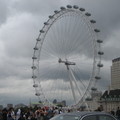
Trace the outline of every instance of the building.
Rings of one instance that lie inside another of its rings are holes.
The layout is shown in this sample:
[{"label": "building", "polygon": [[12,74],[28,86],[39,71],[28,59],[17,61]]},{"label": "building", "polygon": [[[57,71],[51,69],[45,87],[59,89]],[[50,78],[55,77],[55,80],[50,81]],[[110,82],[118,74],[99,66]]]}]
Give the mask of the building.
[{"label": "building", "polygon": [[66,101],[64,100],[60,102],[55,103],[58,105],[56,106],[60,106],[65,107],[66,105]]},{"label": "building", "polygon": [[21,108],[22,106],[22,108],[27,106],[21,103],[16,105],[15,104],[14,108]]},{"label": "building", "polygon": [[10,109],[8,108],[13,108],[13,104],[7,104],[7,108]]},{"label": "building", "polygon": [[110,111],[114,109],[116,111],[117,108],[120,107],[120,57],[119,57],[117,58],[116,58],[112,60],[111,73],[111,84],[109,90],[106,90],[103,94],[100,100],[100,101],[104,107],[104,110],[109,112]]},{"label": "building", "polygon": [[30,105],[30,107],[34,108],[35,107],[43,107],[44,106],[42,102],[32,102]]},{"label": "building", "polygon": [[107,91],[107,89],[103,94],[100,100],[100,101],[102,104],[104,108],[103,107],[104,111],[110,112],[112,110],[116,111],[119,106],[120,108],[120,89],[114,89],[116,90],[111,90]]},{"label": "building", "polygon": [[111,89],[120,89],[120,57],[118,58],[116,58],[112,60],[111,73]]},{"label": "building", "polygon": [[0,105],[0,110],[4,109],[3,108],[3,105]]},{"label": "building", "polygon": [[98,96],[95,95],[94,97],[92,94],[92,100],[88,100],[87,103],[92,110],[94,110],[97,106],[102,105],[104,108],[103,107],[104,111],[108,111],[108,112],[114,109],[116,110],[119,105],[120,108],[120,57],[116,58],[112,60],[111,73],[111,84],[108,91],[107,89],[100,98],[100,95]]},{"label": "building", "polygon": [[103,110],[107,112],[109,112],[113,110],[116,111],[119,106],[120,108],[120,57],[118,58],[116,58],[112,60],[111,73],[111,84],[108,91],[107,89],[102,95],[98,94],[98,96],[94,95],[92,95],[92,100],[87,102],[90,108],[93,110],[96,109],[94,108],[101,105],[103,106]]},{"label": "building", "polygon": [[91,94],[91,98],[86,98],[86,102],[88,106],[88,110],[94,111],[95,110],[102,104],[99,102],[102,95],[102,92],[97,90],[96,91],[92,91]]},{"label": "building", "polygon": [[56,105],[65,107],[66,105],[66,101],[65,100],[58,102],[55,98],[53,101],[54,106],[55,105]]}]

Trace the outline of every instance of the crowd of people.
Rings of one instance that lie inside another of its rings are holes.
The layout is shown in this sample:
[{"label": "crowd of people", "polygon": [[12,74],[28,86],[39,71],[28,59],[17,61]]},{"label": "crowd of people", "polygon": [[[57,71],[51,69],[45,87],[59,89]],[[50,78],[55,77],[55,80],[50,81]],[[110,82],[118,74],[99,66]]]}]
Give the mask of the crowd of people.
[{"label": "crowd of people", "polygon": [[[0,120],[48,120],[54,116],[58,114],[60,114],[64,112],[71,112],[71,110],[69,109],[63,109],[56,107],[37,107],[33,108],[25,107],[26,108],[21,108],[17,109],[11,108],[7,109],[5,108],[1,110],[0,111]],[[118,107],[116,111],[114,110],[110,111],[110,115],[111,114],[117,117],[118,119],[119,120],[120,120],[120,108]],[[99,108],[94,111],[101,111],[101,112],[103,111],[103,107],[99,106],[101,107],[97,107]]]},{"label": "crowd of people", "polygon": [[[17,109],[11,108],[7,109],[5,108],[2,110],[0,110],[0,120],[48,120],[52,117],[63,112],[63,111],[62,109],[58,109],[58,107],[50,107],[52,108],[48,107],[44,107],[40,108],[42,107],[28,108],[29,107],[25,108]],[[70,112],[68,111],[70,110],[66,111],[66,112]]]}]

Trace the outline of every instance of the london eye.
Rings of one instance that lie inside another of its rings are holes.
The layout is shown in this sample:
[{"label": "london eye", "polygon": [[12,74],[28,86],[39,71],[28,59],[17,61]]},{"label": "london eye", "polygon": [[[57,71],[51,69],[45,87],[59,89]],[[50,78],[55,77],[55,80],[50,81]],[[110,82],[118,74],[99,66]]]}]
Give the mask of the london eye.
[{"label": "london eye", "polygon": [[89,92],[98,88],[96,88],[97,81],[101,79],[100,74],[100,70],[103,65],[101,62],[101,57],[104,53],[101,49],[101,45],[103,42],[99,37],[100,30],[95,27],[96,20],[92,19],[91,14],[84,9],[77,6],[77,5],[72,6],[68,4],[66,7],[62,7],[61,6],[59,10],[55,10],[53,15],[50,15],[48,19],[40,30],[37,38],[35,43],[33,55],[32,60],[32,70],[33,86],[35,89],[35,94],[39,99],[39,101],[52,104],[54,100],[57,100],[58,102],[65,101],[67,105],[78,105],[82,103],[87,97],[90,97]]}]

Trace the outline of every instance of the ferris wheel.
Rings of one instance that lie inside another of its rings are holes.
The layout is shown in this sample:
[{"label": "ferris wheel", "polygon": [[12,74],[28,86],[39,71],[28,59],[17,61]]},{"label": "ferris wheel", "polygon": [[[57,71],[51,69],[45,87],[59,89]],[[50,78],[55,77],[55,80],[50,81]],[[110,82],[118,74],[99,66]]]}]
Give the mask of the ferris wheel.
[{"label": "ferris wheel", "polygon": [[67,105],[76,105],[80,104],[88,97],[90,97],[90,90],[97,90],[96,85],[97,81],[101,79],[100,74],[100,70],[103,65],[101,62],[101,57],[104,53],[101,49],[101,45],[103,42],[99,37],[100,30],[95,27],[96,20],[92,19],[90,13],[86,12],[84,8],[80,8],[76,5],[72,6],[68,5],[65,7],[61,7],[60,10],[55,10],[53,15],[50,15],[48,19],[44,24],[39,34],[35,45],[32,60],[33,58],[32,66],[32,70],[33,86],[36,92],[35,94],[39,99],[39,101],[46,103],[51,103],[66,102]]}]

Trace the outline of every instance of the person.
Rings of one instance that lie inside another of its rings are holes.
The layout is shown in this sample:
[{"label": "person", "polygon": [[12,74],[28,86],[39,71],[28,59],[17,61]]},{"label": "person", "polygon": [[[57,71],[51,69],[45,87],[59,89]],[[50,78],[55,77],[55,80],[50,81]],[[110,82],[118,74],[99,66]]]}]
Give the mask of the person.
[{"label": "person", "polygon": [[53,110],[54,116],[59,114],[59,111],[57,107],[55,107],[54,112]]},{"label": "person", "polygon": [[40,106],[35,112],[35,115],[37,120],[41,120],[41,116],[42,110]]},{"label": "person", "polygon": [[9,109],[7,113],[7,120],[15,120],[13,116],[13,112],[12,109]]},{"label": "person", "polygon": [[99,106],[98,107],[95,111],[99,111],[102,112],[103,110],[103,106],[101,105]]},{"label": "person", "polygon": [[100,111],[104,111],[102,104],[101,106],[100,104]]},{"label": "person", "polygon": [[11,114],[12,120],[14,120],[16,119],[15,116],[16,118],[15,114],[14,110],[15,109],[11,108]]},{"label": "person", "polygon": [[2,110],[0,108],[0,120],[3,120],[2,114]]},{"label": "person", "polygon": [[31,120],[37,120],[36,116],[35,118],[35,114],[34,112],[31,116]]},{"label": "person", "polygon": [[120,108],[118,107],[116,112],[116,116],[118,119],[119,120],[120,120]]},{"label": "person", "polygon": [[3,120],[7,120],[7,112],[8,112],[6,108],[5,107],[2,111],[2,114]]},{"label": "person", "polygon": [[44,119],[44,120],[48,120],[54,116],[53,109],[52,108],[48,108],[46,111],[46,113]]},{"label": "person", "polygon": [[115,112],[113,108],[110,112],[113,116],[115,116]]},{"label": "person", "polygon": [[16,120],[19,120],[21,114],[21,110],[19,108],[16,114]]}]

